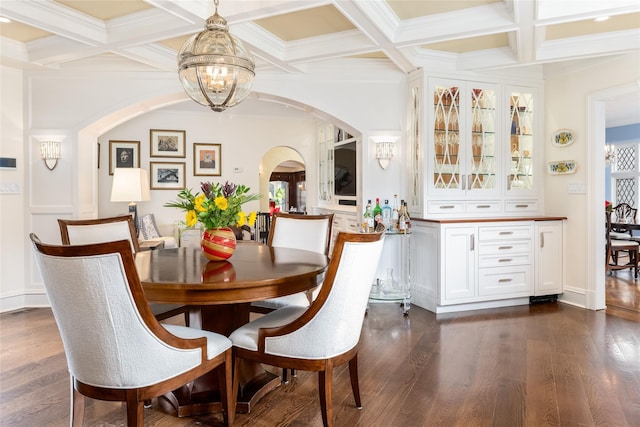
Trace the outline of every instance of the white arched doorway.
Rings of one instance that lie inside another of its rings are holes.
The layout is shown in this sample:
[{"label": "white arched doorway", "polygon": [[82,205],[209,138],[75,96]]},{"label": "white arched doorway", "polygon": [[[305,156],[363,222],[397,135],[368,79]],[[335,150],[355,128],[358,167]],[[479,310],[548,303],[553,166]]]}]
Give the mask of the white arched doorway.
[{"label": "white arched doorway", "polygon": [[[264,154],[260,163],[260,171],[259,186],[261,194],[269,194],[269,188],[270,178],[273,172],[278,170],[278,167],[286,167],[286,165],[300,165],[304,168],[305,162],[302,156],[294,148],[283,146],[279,146],[277,147],[273,147]],[[263,197],[260,201],[260,211],[265,212],[269,210],[269,199]],[[297,167],[294,169],[298,170],[301,168]]]}]

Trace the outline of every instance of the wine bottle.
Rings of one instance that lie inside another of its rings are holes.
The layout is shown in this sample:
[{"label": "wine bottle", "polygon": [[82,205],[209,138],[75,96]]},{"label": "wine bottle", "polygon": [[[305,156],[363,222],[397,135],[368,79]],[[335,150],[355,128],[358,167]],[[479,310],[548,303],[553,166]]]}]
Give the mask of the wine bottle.
[{"label": "wine bottle", "polygon": [[407,232],[407,226],[408,218],[407,209],[406,209],[404,200],[402,200],[401,203],[399,221],[399,232],[403,234]]},{"label": "wine bottle", "polygon": [[391,219],[392,223],[391,228],[393,232],[398,232],[399,228],[399,215],[398,196],[394,194],[393,204],[392,217]]},{"label": "wine bottle", "polygon": [[376,198],[376,202],[375,206],[373,210],[374,224],[375,230],[377,230],[379,224],[382,224],[382,210],[379,203],[379,198]]},{"label": "wine bottle", "polygon": [[375,227],[374,224],[373,208],[370,200],[369,199],[364,212],[363,219],[363,225],[362,223],[363,232],[374,232]]},{"label": "wine bottle", "polygon": [[389,231],[391,227],[392,213],[392,209],[390,205],[389,204],[389,200],[385,199],[384,205],[382,207],[382,221],[385,227],[385,231]]}]

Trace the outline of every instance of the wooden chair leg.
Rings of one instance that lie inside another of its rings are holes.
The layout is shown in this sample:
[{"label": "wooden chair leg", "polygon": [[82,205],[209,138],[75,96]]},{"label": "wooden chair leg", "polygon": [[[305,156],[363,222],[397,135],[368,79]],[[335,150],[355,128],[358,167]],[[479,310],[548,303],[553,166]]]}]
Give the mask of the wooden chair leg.
[{"label": "wooden chair leg", "polygon": [[74,385],[74,379],[75,378],[71,377],[71,417],[71,423],[70,423],[72,427],[82,427],[83,423],[85,408],[85,396],[75,390]]},{"label": "wooden chair leg", "polygon": [[138,401],[137,396],[137,389],[126,390],[127,423],[128,427],[144,427],[144,412],[143,401]]},{"label": "wooden chair leg", "polygon": [[358,375],[357,354],[349,361],[349,370],[352,389],[356,406],[358,409],[362,409],[361,399],[360,395]]},{"label": "wooden chair leg", "polygon": [[320,405],[323,423],[323,427],[332,427],[333,425],[332,389],[333,367],[330,361],[328,361],[325,371],[318,371]]},{"label": "wooden chair leg", "polygon": [[225,426],[233,425],[236,409],[235,411],[236,401],[234,396],[235,382],[233,379],[233,361],[232,352],[228,351],[225,357],[225,363],[217,367],[217,371],[220,393],[220,397],[224,413],[223,414]]}]

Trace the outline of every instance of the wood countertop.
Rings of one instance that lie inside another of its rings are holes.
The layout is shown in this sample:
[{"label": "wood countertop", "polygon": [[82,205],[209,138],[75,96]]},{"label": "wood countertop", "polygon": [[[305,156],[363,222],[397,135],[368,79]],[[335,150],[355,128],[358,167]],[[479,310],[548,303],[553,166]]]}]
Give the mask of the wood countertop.
[{"label": "wood countertop", "polygon": [[433,218],[416,218],[412,217],[411,221],[435,223],[440,224],[465,223],[484,222],[504,222],[527,221],[549,221],[566,220],[566,217],[558,216],[530,216],[528,217],[499,217],[477,218],[441,218],[437,219]]}]

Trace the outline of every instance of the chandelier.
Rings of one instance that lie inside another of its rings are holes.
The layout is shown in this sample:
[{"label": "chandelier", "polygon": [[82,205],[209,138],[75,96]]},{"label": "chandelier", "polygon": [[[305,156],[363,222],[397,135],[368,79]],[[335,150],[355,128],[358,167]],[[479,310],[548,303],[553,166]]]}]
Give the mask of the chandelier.
[{"label": "chandelier", "polygon": [[229,33],[227,21],[217,13],[219,0],[214,0],[215,8],[215,14],[207,19],[204,31],[194,35],[185,42],[178,53],[179,76],[181,84],[188,96],[201,105],[208,106],[215,111],[220,112],[239,103],[249,95],[255,74],[253,60],[241,41]]}]

